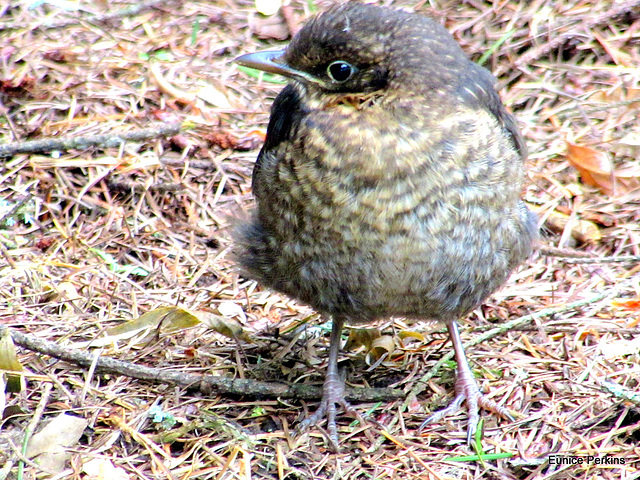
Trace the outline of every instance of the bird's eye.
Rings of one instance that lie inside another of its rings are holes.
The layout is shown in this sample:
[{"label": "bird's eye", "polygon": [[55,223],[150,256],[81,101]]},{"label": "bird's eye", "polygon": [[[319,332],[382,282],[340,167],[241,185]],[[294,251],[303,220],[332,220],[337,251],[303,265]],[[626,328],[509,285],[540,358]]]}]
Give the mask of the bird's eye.
[{"label": "bird's eye", "polygon": [[330,78],[334,81],[339,83],[343,83],[350,79],[357,70],[356,68],[347,62],[343,61],[333,61],[327,68],[327,73]]}]

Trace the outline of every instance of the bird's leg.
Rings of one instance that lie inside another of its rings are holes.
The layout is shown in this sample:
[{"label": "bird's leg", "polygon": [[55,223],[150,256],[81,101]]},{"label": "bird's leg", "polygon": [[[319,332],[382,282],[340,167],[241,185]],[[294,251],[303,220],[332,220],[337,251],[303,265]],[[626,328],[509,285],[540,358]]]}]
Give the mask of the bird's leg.
[{"label": "bird's leg", "polygon": [[336,422],[336,404],[340,404],[346,411],[351,412],[353,407],[345,400],[344,395],[345,386],[343,381],[340,377],[338,370],[338,357],[340,349],[341,336],[341,332],[344,325],[344,318],[337,317],[332,320],[332,330],[330,340],[330,348],[329,353],[328,366],[323,387],[323,396],[318,410],[313,414],[302,421],[299,427],[299,431],[303,431],[312,426],[317,425],[325,416],[327,420],[326,429],[333,449],[338,451],[338,438]]},{"label": "bird's leg", "polygon": [[466,401],[468,413],[468,418],[467,439],[470,444],[473,440],[479,419],[479,407],[491,411],[504,418],[507,418],[513,421],[514,419],[507,409],[498,405],[492,400],[483,395],[480,391],[474,378],[468,363],[458,329],[457,322],[447,322],[447,327],[453,347],[457,364],[455,388],[456,392],[456,397],[449,406],[436,412],[426,419],[420,427],[421,429],[430,423],[438,422],[444,417],[454,413],[459,409],[463,401]]}]

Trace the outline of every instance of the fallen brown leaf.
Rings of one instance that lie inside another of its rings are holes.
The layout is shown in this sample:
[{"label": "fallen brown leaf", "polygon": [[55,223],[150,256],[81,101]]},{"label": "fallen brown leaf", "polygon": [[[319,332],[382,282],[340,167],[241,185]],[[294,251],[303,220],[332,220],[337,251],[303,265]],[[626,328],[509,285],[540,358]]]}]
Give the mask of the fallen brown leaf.
[{"label": "fallen brown leaf", "polygon": [[[597,225],[590,221],[576,218],[572,220],[571,229],[571,237],[582,243],[595,243],[601,239],[602,235]],[[571,216],[554,210],[554,211],[547,213],[540,207],[536,205],[528,204],[529,208],[545,218],[545,226],[551,230],[558,233],[562,233],[565,229],[570,220]]]},{"label": "fallen brown leaf", "polygon": [[603,193],[614,196],[619,195],[626,194],[640,187],[640,169],[636,167],[632,167],[614,170],[613,165],[607,153],[599,150],[566,142],[567,144],[567,153],[566,158],[571,165],[578,170],[583,182],[587,185],[594,186],[600,189]]}]

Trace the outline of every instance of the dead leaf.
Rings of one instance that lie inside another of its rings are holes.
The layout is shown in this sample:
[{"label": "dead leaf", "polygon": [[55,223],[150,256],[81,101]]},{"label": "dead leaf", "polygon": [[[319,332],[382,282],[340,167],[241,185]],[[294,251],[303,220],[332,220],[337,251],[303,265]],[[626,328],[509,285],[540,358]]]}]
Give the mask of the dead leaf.
[{"label": "dead leaf", "polygon": [[221,90],[210,84],[208,84],[198,89],[196,93],[197,97],[215,107],[225,109],[231,109],[232,107],[226,94]]},{"label": "dead leaf", "polygon": [[375,339],[372,344],[371,347],[365,357],[365,362],[370,366],[375,364],[382,359],[387,358],[395,350],[396,346],[393,337],[389,335],[384,335]]},{"label": "dead leaf", "polygon": [[640,127],[633,129],[626,134],[614,145],[612,145],[612,150],[616,155],[625,156],[632,158],[640,158]]},{"label": "dead leaf", "polygon": [[255,7],[258,12],[263,15],[268,16],[273,15],[278,12],[282,5],[282,0],[255,0]]},{"label": "dead leaf", "polygon": [[640,336],[630,340],[624,339],[620,339],[607,343],[602,343],[599,347],[601,353],[606,359],[610,360],[628,355],[636,354],[640,352]]},{"label": "dead leaf", "polygon": [[74,344],[74,348],[101,347],[111,345],[124,340],[135,339],[133,344],[145,342],[152,335],[159,333],[173,333],[197,325],[201,322],[197,312],[191,312],[181,308],[175,307],[161,307],[146,313],[137,318],[106,330],[106,337],[99,338],[86,342],[81,342]]},{"label": "dead leaf", "polygon": [[8,78],[0,79],[0,93],[7,95],[10,98],[22,98],[32,93],[36,84],[35,77],[25,74],[24,75],[16,74],[13,78]]},{"label": "dead leaf", "polygon": [[527,203],[527,206],[535,213],[537,213],[545,219],[545,226],[556,233],[563,233],[567,225],[571,220],[571,237],[582,243],[595,243],[601,239],[602,235],[597,225],[591,221],[578,218],[571,219],[571,215],[566,214],[556,211],[548,212],[540,206]]},{"label": "dead leaf", "polygon": [[640,169],[635,167],[613,170],[612,163],[607,153],[588,147],[576,145],[566,141],[567,145],[567,159],[572,166],[578,170],[583,182],[588,185],[597,187],[607,195],[621,195],[626,194],[635,189],[640,188]]},{"label": "dead leaf", "polygon": [[67,450],[76,445],[88,424],[86,419],[64,413],[61,413],[50,421],[36,434],[31,439],[28,444],[26,455],[28,458],[33,459],[46,471],[54,473],[60,473],[65,467],[66,461],[71,457],[71,453]]},{"label": "dead leaf", "polygon": [[344,347],[345,351],[351,351],[363,347],[367,350],[371,349],[374,341],[382,335],[378,329],[364,328],[353,328],[349,330],[349,335],[346,343]]},{"label": "dead leaf", "polygon": [[185,135],[180,134],[172,137],[170,139],[171,146],[176,149],[182,151],[189,150],[192,152],[200,147],[192,141],[189,137]]},{"label": "dead leaf", "polygon": [[[12,375],[8,372],[22,372],[23,368],[18,358],[12,338],[9,330],[5,330],[0,337],[0,370],[6,371],[0,374],[4,378],[6,374],[6,385],[4,389],[0,390],[0,395],[4,396],[6,389],[6,393],[16,393],[24,390],[24,377],[20,375]],[[0,413],[5,410],[1,409]]]},{"label": "dead leaf", "polygon": [[226,317],[239,317],[242,321],[246,321],[246,315],[243,310],[242,306],[235,302],[231,301],[222,301],[218,306],[218,310],[220,314]]},{"label": "dead leaf", "polygon": [[425,342],[425,338],[424,335],[418,332],[409,330],[401,330],[398,335],[401,340],[416,340],[420,342]]},{"label": "dead leaf", "polygon": [[202,323],[217,332],[231,339],[239,339],[249,343],[253,343],[251,338],[240,323],[234,320],[226,318],[207,312],[198,311],[194,313]]},{"label": "dead leaf", "polygon": [[86,480],[128,480],[131,478],[123,468],[115,466],[111,460],[107,458],[92,458],[83,464],[82,471],[88,475],[82,478]]},{"label": "dead leaf", "polygon": [[55,300],[62,303],[66,314],[72,315],[81,310],[79,300],[83,298],[78,291],[74,283],[67,281],[55,283],[50,283],[51,290],[56,293]]}]

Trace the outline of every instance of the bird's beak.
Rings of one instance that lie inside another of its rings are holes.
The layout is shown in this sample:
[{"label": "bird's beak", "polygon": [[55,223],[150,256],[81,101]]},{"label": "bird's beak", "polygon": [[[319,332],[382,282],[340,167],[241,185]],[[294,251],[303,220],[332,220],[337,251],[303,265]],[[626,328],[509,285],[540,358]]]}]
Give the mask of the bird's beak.
[{"label": "bird's beak", "polygon": [[281,75],[287,77],[315,83],[320,83],[317,78],[305,72],[292,68],[285,63],[283,58],[286,51],[282,50],[276,51],[264,51],[241,55],[233,60],[240,65],[270,73]]}]

